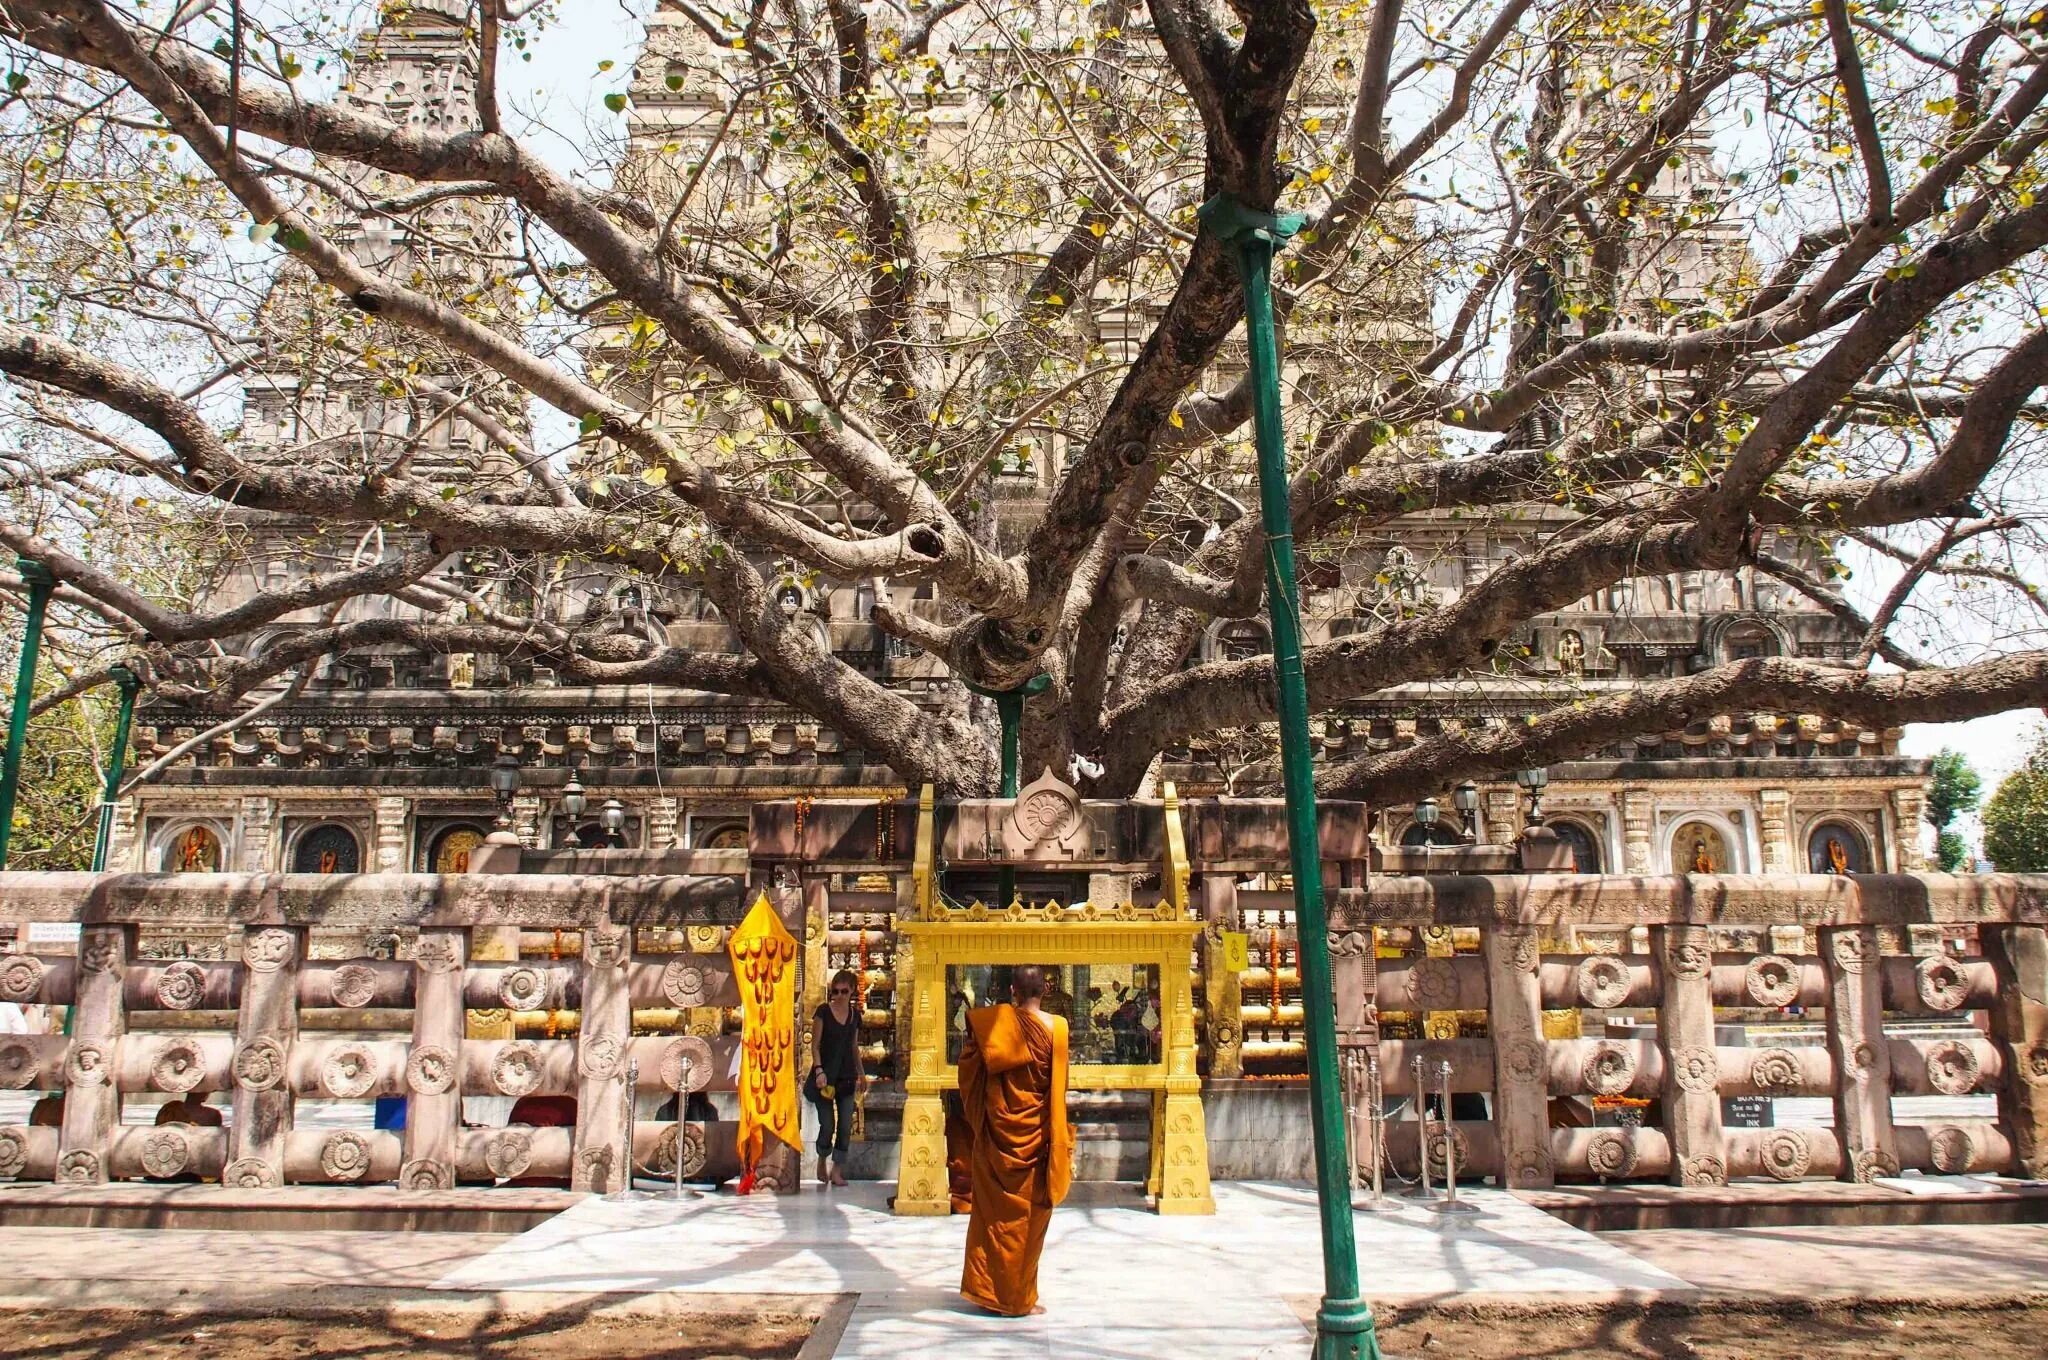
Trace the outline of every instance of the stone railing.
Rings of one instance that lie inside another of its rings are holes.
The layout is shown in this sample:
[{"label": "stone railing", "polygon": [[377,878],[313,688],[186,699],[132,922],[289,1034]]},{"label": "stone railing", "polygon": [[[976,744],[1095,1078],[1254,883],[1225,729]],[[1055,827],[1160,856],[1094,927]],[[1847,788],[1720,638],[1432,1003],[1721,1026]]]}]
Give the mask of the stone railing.
[{"label": "stone railing", "polygon": [[[72,1007],[68,1034],[0,1035],[0,1089],[62,1094],[58,1126],[0,1125],[0,1176],[78,1184],[195,1176],[250,1187],[303,1183],[390,1183],[421,1190],[520,1178],[555,1178],[587,1191],[619,1188],[631,1162],[659,1174],[694,1174],[707,1158],[704,1124],[633,1121],[626,1092],[631,1071],[641,1092],[730,1090],[734,1035],[633,1035],[635,1011],[731,1007],[739,1002],[723,943],[745,886],[743,855],[703,853],[705,873],[660,877],[189,875],[0,874],[0,911],[15,921],[80,923],[72,958],[0,954],[0,1001]],[[463,1096],[573,1096],[574,1126],[464,1128]],[[295,1129],[296,1100],[369,1100],[392,1095],[407,1101],[403,1131]],[[122,1125],[124,1094],[202,1095],[232,1093],[226,1127]],[[232,941],[227,962],[139,959],[138,930],[169,925],[213,927]],[[574,1039],[467,1038],[465,1017],[476,1011],[575,1011]],[[309,958],[313,928],[395,931],[405,942],[403,960]],[[580,947],[570,959],[481,962],[481,936],[519,930],[572,933]],[[409,1034],[316,1033],[301,1026],[302,1009],[410,1014]],[[641,957],[634,942],[637,927],[686,928],[692,952]],[[230,1013],[231,1032],[162,1025],[177,1013]],[[795,1189],[795,1158],[779,1157],[762,1168],[769,1188]]]},{"label": "stone railing", "polygon": [[[1332,895],[1339,1006],[1371,1003],[1343,1029],[1352,1046],[1370,1054],[1386,1095],[1413,1095],[1418,1053],[1433,1096],[1446,1063],[1452,1093],[1487,1093],[1490,1119],[1452,1119],[1451,1149],[1462,1172],[1528,1188],[1568,1179],[1651,1179],[1698,1187],[1738,1177],[1871,1179],[1904,1171],[2048,1174],[2048,876],[1673,877],[1480,876],[1383,878]],[[1717,1043],[1716,1011],[1780,1014],[1788,1006],[1824,1011],[1824,1044],[1741,1046]],[[1833,1105],[1833,1128],[1724,1128],[1724,1097],[1826,1097]],[[1484,1012],[1487,1038],[1381,1039],[1369,1017],[1391,1013]],[[1379,959],[1368,941],[1400,928],[1477,929],[1478,953]],[[1893,1096],[1995,1094],[1996,1118],[1895,1122]],[[1651,1037],[1547,1038],[1545,1012],[1596,1018],[1609,1011],[1634,1013]],[[1643,1127],[1585,1127],[1555,1116],[1591,1106],[1572,1097],[1626,1098],[1649,1117]],[[1397,1119],[1385,1126],[1388,1161],[1405,1175],[1417,1172],[1418,1121]],[[1968,942],[1964,951],[1906,952],[1913,931]],[[1428,1167],[1442,1175],[1445,1132],[1429,1120]],[[1545,941],[1603,938],[1604,952],[1552,952]],[[1354,1119],[1359,1160],[1371,1165],[1364,1096]]]}]

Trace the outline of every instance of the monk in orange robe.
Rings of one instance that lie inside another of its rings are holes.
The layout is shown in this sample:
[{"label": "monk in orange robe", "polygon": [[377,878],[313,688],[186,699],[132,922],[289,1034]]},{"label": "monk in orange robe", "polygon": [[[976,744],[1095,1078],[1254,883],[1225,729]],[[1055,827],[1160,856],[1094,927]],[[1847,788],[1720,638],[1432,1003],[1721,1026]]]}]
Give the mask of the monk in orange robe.
[{"label": "monk in orange robe", "polygon": [[1043,970],[1029,965],[1013,970],[1010,1003],[971,1010],[958,1068],[963,1112],[972,1134],[971,1165],[972,1203],[961,1289],[964,1298],[998,1314],[1023,1317],[1036,1307],[1038,1265],[1052,1208],[1063,1200],[1071,1183],[1073,1140],[1067,1118],[1068,1032],[1065,1021],[1040,1009],[1046,986]]}]

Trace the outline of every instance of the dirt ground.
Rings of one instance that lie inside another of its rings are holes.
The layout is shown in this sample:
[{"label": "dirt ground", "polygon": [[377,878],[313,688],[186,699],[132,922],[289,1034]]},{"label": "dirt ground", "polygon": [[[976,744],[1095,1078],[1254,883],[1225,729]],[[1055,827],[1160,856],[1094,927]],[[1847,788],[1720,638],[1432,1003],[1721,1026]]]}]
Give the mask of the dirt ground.
[{"label": "dirt ground", "polygon": [[394,1318],[369,1312],[302,1317],[214,1313],[180,1314],[112,1309],[12,1310],[4,1313],[9,1360],[80,1360],[114,1356],[187,1360],[393,1360],[421,1356],[480,1357],[497,1360],[792,1360],[813,1328],[811,1316],[766,1300],[757,1310],[620,1316],[594,1315],[583,1309],[504,1315],[407,1312]]},{"label": "dirt ground", "polygon": [[1394,1360],[1533,1360],[1537,1357],[1570,1356],[1577,1360],[1901,1360],[2036,1360],[2048,1354],[2048,1307],[2019,1307],[1976,1310],[1884,1307],[1841,1307],[1796,1311],[1718,1310],[1696,1311],[1655,1308],[1576,1309],[1534,1314],[1481,1313],[1387,1318],[1378,1329],[1383,1351]]}]

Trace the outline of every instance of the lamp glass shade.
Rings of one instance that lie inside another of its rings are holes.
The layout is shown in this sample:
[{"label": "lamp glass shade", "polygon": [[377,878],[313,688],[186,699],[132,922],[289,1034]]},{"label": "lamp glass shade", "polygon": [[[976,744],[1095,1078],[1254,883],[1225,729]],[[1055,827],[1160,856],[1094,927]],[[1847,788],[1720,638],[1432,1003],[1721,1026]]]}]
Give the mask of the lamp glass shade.
[{"label": "lamp glass shade", "polygon": [[1425,798],[1417,803],[1414,812],[1414,820],[1419,824],[1425,826],[1435,826],[1440,819],[1440,808],[1435,798]]},{"label": "lamp glass shade", "polygon": [[588,805],[587,795],[576,774],[572,772],[569,780],[562,790],[561,803],[564,812],[571,818],[581,817]]},{"label": "lamp glass shade", "polygon": [[1476,783],[1468,781],[1457,785],[1452,794],[1453,807],[1460,813],[1468,815],[1477,810],[1479,802],[1479,792]]},{"label": "lamp glass shade", "polygon": [[521,785],[521,773],[517,760],[509,754],[499,756],[490,768],[489,781],[493,792],[501,798],[510,798]]},{"label": "lamp glass shade", "polygon": [[623,832],[626,824],[626,809],[617,799],[608,799],[603,805],[600,818],[603,829],[611,833]]},{"label": "lamp glass shade", "polygon": [[1542,766],[1519,771],[1516,775],[1516,781],[1521,787],[1531,790],[1540,790],[1548,785],[1548,770]]}]

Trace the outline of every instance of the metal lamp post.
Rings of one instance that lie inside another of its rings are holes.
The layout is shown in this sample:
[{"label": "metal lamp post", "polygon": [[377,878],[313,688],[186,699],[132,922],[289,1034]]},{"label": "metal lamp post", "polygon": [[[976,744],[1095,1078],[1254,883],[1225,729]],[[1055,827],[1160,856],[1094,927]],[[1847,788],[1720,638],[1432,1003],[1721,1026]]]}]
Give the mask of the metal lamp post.
[{"label": "metal lamp post", "polygon": [[[1015,689],[1004,691],[986,689],[967,681],[970,691],[995,701],[1001,730],[1001,797],[1014,800],[1020,791],[1020,738],[1021,718],[1025,699],[1046,691],[1052,679],[1048,673],[1034,676]],[[998,872],[998,907],[1008,907],[1015,896],[1015,869],[1005,865]]]},{"label": "metal lamp post", "polygon": [[1526,825],[1533,828],[1541,823],[1540,801],[1549,779],[1547,768],[1535,767],[1518,771],[1515,776],[1516,783],[1529,794],[1530,802],[1526,817]]},{"label": "metal lamp post", "polygon": [[92,864],[93,873],[103,872],[109,851],[115,804],[124,774],[134,707],[142,682],[131,668],[116,665],[108,670],[120,693],[120,703],[103,792]]},{"label": "metal lamp post", "polygon": [[573,820],[581,817],[586,810],[588,801],[586,792],[580,781],[580,770],[572,769],[569,778],[562,791],[561,804],[564,814]]},{"label": "metal lamp post", "polygon": [[513,828],[511,811],[513,799],[523,781],[517,756],[508,751],[499,754],[488,771],[489,784],[498,809],[495,828],[485,840],[498,844],[518,844],[518,838]]},{"label": "metal lamp post", "polygon": [[1277,339],[1271,297],[1271,270],[1274,253],[1303,224],[1300,215],[1277,216],[1248,207],[1230,194],[1220,194],[1203,205],[1198,214],[1204,227],[1234,247],[1244,295],[1272,635],[1297,928],[1325,1287],[1316,1317],[1315,1360],[1380,1360],[1372,1311],[1360,1295],[1341,1084],[1338,1066],[1333,988],[1316,818],[1307,688],[1302,657]]},{"label": "metal lamp post", "polygon": [[1452,795],[1452,802],[1461,819],[1461,835],[1464,845],[1477,844],[1477,826],[1476,815],[1479,804],[1479,793],[1476,783],[1465,781],[1456,786]]},{"label": "metal lamp post", "polygon": [[605,800],[600,813],[600,822],[608,848],[618,848],[624,845],[624,832],[627,821],[626,809],[620,801],[614,798]]},{"label": "metal lamp post", "polygon": [[16,566],[29,592],[17,681],[4,756],[0,756],[0,869],[5,867],[12,830],[12,821],[32,704],[42,630],[48,602],[57,581],[44,565],[22,557]]}]

